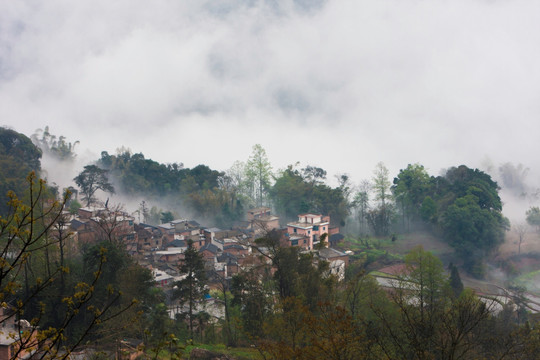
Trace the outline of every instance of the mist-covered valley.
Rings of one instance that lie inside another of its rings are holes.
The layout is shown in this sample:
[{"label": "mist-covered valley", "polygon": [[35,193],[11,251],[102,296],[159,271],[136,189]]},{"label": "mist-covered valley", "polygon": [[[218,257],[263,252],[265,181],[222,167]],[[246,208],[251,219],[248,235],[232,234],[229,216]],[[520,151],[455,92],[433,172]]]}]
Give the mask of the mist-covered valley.
[{"label": "mist-covered valley", "polygon": [[0,358],[157,359],[537,359],[540,346],[540,165],[537,160],[540,107],[540,3],[523,0],[384,0],[296,0],[152,1],[46,1],[0,1]]}]

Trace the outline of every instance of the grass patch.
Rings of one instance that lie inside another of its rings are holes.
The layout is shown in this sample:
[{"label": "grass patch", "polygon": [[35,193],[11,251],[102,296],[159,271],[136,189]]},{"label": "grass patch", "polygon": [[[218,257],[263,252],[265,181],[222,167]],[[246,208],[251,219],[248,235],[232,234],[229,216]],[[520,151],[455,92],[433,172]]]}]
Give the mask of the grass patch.
[{"label": "grass patch", "polygon": [[258,350],[254,348],[236,348],[228,347],[223,344],[195,344],[193,345],[188,345],[184,351],[183,356],[184,358],[188,359],[191,352],[194,348],[200,348],[208,350],[214,352],[227,355],[232,357],[238,360],[257,360],[262,359]]},{"label": "grass patch", "polygon": [[383,277],[388,278],[397,279],[397,276],[385,273],[375,270],[370,272],[369,275],[376,277]]},{"label": "grass patch", "polygon": [[536,293],[540,292],[540,286],[538,285],[540,282],[540,270],[536,270],[522,275],[514,279],[514,283],[520,286],[524,286],[528,291],[531,291]]}]

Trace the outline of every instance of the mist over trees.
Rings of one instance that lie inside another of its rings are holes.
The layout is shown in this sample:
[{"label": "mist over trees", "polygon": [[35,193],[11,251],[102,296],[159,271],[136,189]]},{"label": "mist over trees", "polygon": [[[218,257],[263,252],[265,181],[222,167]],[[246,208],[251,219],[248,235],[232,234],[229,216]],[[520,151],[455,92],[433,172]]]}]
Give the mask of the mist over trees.
[{"label": "mist over trees", "polygon": [[83,195],[82,199],[86,202],[86,207],[96,202],[95,194],[99,190],[110,193],[114,193],[114,188],[108,179],[107,170],[104,170],[94,165],[87,165],[79,175],[73,179],[79,188],[82,195]]},{"label": "mist over trees", "polygon": [[502,203],[498,193],[499,188],[497,183],[487,174],[477,169],[471,169],[463,165],[448,169],[442,176],[434,177],[429,177],[423,167],[417,164],[409,166],[401,171],[394,180],[393,190],[405,229],[410,229],[412,221],[440,232],[444,239],[455,249],[457,254],[464,262],[463,266],[469,271],[479,276],[483,276],[482,260],[503,242],[505,231],[509,229],[509,221],[502,215]]},{"label": "mist over trees", "polygon": [[[245,162],[237,161],[226,171],[214,170],[204,164],[188,169],[180,163],[162,164],[124,149],[113,156],[104,151],[96,164],[87,165],[75,180],[87,205],[96,203],[96,190],[119,192],[142,200],[138,210],[144,222],[168,223],[179,216],[173,203],[181,203],[196,220],[203,219],[213,226],[229,227],[234,221],[244,219],[245,210],[254,206],[269,206],[284,224],[302,213],[318,213],[330,216],[332,225],[341,227],[348,237],[362,235],[357,244],[368,249],[375,241],[399,242],[398,235],[422,230],[446,241],[454,250],[448,271],[435,255],[418,246],[400,258],[401,272],[386,278],[384,286],[377,281],[359,255],[353,254],[347,269],[340,277],[325,256],[325,242],[308,252],[294,246],[284,246],[281,231],[267,231],[248,244],[254,255],[248,264],[227,277],[209,266],[190,240],[178,270],[182,277],[167,294],[156,288],[153,275],[128,254],[115,230],[124,214],[122,207],[109,204],[109,214],[92,217],[99,234],[97,241],[73,250],[66,227],[70,195],[61,198],[58,190],[30,177],[19,199],[11,193],[0,231],[4,265],[0,266],[0,294],[20,317],[29,318],[34,329],[49,329],[42,334],[52,345],[47,350],[52,357],[78,347],[83,341],[109,344],[130,337],[144,340],[146,346],[174,353],[178,340],[223,343],[233,346],[253,346],[268,359],[359,359],[384,359],[481,358],[534,359],[540,346],[535,318],[527,313],[524,291],[516,287],[513,303],[505,304],[479,297],[464,286],[459,273],[482,278],[485,274],[485,263],[503,241],[510,222],[503,216],[499,186],[489,174],[463,165],[448,169],[438,176],[431,176],[421,164],[410,164],[392,178],[384,163],[377,163],[370,179],[354,185],[346,174],[336,176],[337,186],[329,185],[327,171],[315,165],[292,165],[274,172],[262,146],[256,144]],[[0,183],[4,188],[19,185],[23,171],[40,170],[40,150],[23,135],[5,129],[0,135],[2,169]],[[225,318],[211,321],[207,311],[196,311],[209,291],[225,305]],[[184,315],[172,319],[167,305],[173,297],[182,305]],[[529,225],[537,227],[538,207],[530,207],[526,214]],[[166,196],[172,206],[163,210],[149,204]],[[504,173],[517,172],[523,175],[512,182],[516,185],[527,172],[504,165]],[[521,255],[521,236],[517,252]]]},{"label": "mist over trees", "polygon": [[48,125],[43,129],[37,129],[35,133],[31,137],[32,142],[44,152],[52,156],[61,161],[74,161],[76,157],[75,147],[79,144],[79,141],[72,142],[68,142],[66,137],[61,135],[58,137],[50,132]]}]

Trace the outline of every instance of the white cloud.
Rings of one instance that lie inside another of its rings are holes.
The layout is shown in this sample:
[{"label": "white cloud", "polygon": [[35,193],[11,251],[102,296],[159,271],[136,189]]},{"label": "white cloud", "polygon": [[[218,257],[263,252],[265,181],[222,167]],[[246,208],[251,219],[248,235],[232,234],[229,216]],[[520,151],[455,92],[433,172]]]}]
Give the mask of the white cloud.
[{"label": "white cloud", "polygon": [[216,2],[140,1],[50,1],[3,2],[0,8],[0,122],[28,134],[45,125],[99,154],[101,150],[113,151],[122,144],[161,162],[205,163],[223,170],[239,159],[245,159],[256,142],[266,147],[276,168],[298,160],[326,168],[330,173],[349,172],[357,179],[370,176],[376,162],[383,160],[394,172],[412,162],[422,162],[436,175],[440,168],[461,164],[478,165],[485,154],[501,162],[510,160],[537,167],[540,79],[540,3],[528,1],[502,1],[330,0],[306,7],[314,2],[231,1]]}]

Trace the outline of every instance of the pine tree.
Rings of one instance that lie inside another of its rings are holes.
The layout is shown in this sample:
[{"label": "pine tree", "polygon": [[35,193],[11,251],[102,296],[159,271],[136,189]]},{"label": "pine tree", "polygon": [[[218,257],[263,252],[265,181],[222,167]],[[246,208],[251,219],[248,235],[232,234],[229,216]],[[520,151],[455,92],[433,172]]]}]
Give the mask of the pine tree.
[{"label": "pine tree", "polygon": [[456,266],[451,263],[449,266],[450,272],[451,270],[450,277],[450,285],[456,298],[459,297],[462,292],[464,288],[463,284],[460,278],[459,272]]},{"label": "pine tree", "polygon": [[179,268],[180,273],[186,277],[176,283],[177,289],[174,294],[181,304],[188,304],[189,309],[188,311],[190,335],[191,339],[193,339],[193,312],[197,302],[204,300],[206,282],[207,279],[202,256],[193,245],[193,241],[188,239],[188,247],[184,254],[185,256],[184,261]]}]

